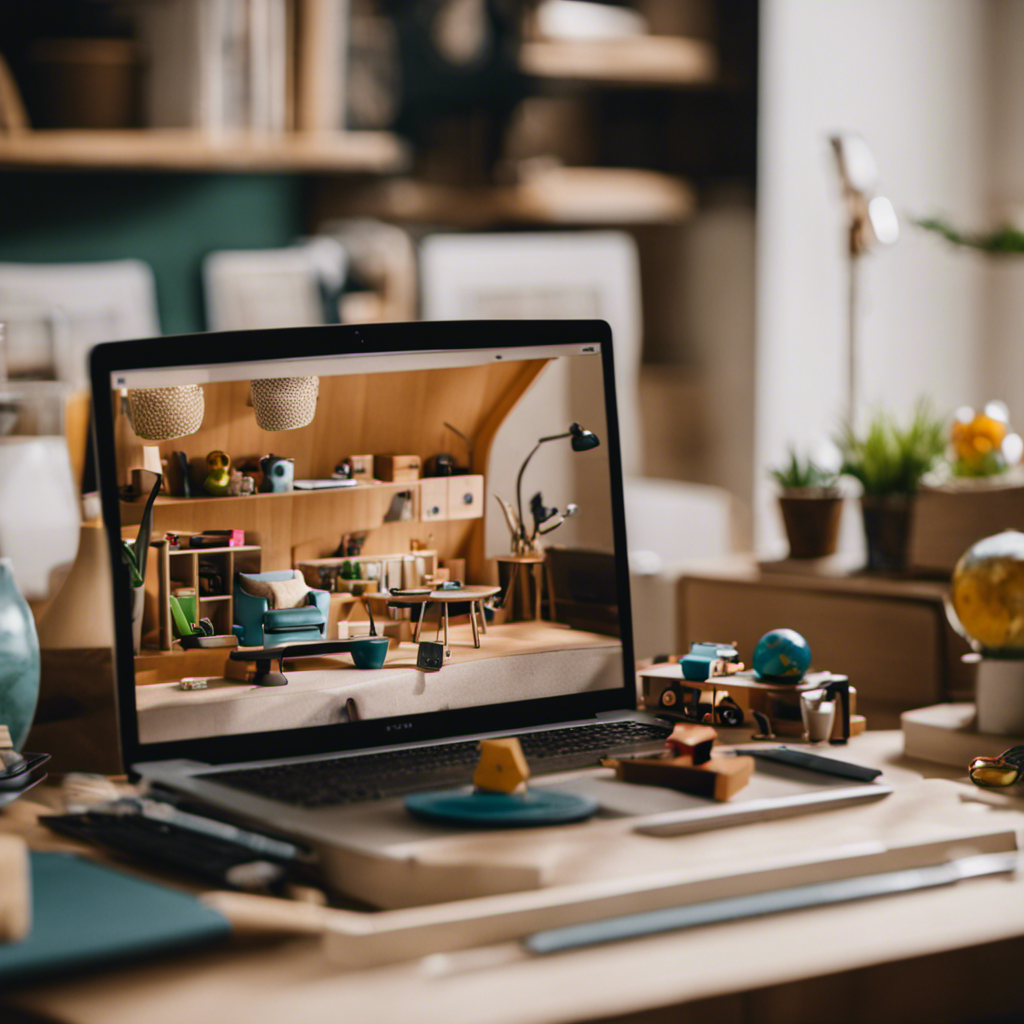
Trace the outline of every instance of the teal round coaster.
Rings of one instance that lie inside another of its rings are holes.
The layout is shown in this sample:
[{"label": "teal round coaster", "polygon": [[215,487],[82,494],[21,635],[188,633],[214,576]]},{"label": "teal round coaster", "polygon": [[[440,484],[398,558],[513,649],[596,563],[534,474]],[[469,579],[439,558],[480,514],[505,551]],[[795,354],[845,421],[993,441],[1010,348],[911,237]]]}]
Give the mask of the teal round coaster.
[{"label": "teal round coaster", "polygon": [[579,795],[539,790],[529,790],[520,794],[491,793],[475,791],[446,790],[409,795],[405,800],[406,809],[415,816],[430,821],[475,828],[508,828],[562,824],[586,820],[598,810],[597,800]]}]

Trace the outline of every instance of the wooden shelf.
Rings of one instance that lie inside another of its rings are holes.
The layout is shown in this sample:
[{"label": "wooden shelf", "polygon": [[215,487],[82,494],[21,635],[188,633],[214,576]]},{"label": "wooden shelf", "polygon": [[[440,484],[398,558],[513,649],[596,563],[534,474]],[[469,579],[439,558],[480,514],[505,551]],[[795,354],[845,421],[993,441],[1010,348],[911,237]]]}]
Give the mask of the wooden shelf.
[{"label": "wooden shelf", "polygon": [[220,137],[185,129],[143,129],[139,130],[48,130],[15,132],[0,137],[0,166],[57,169],[240,173],[392,173],[408,166],[408,152],[397,136],[384,132],[291,133],[280,135],[230,134]]},{"label": "wooden shelf", "polygon": [[502,225],[621,225],[681,222],[689,217],[696,201],[690,184],[676,177],[652,171],[622,168],[559,167],[537,173],[518,185],[505,187],[449,187],[403,178],[347,189],[345,195],[334,198],[328,211],[331,216],[360,215],[411,223],[425,223],[478,228]]},{"label": "wooden shelf", "polygon": [[705,41],[691,38],[662,36],[643,36],[601,41],[577,41],[545,40],[525,43],[521,48],[520,69],[527,74],[539,78],[640,87],[691,87],[716,85],[718,80],[718,61],[715,48]]},{"label": "wooden shelf", "polygon": [[[431,478],[422,478],[414,481],[400,482],[378,481],[353,487],[327,488],[311,490],[294,490],[286,492],[258,492],[250,495],[218,496],[200,494],[188,498],[161,494],[156,497],[154,504],[158,506],[179,506],[195,508],[203,505],[220,507],[227,506],[246,506],[264,502],[289,503],[297,499],[319,501],[325,504],[332,502],[338,495],[364,495],[369,492],[380,493],[387,491],[397,492],[417,489],[422,480]],[[125,502],[121,501],[121,520],[123,525],[138,525],[145,505],[142,501]],[[174,553],[200,552],[204,554],[237,551],[239,547],[222,547],[218,548],[177,549]]]},{"label": "wooden shelf", "polygon": [[[209,610],[210,616],[217,619],[221,634],[230,634],[234,616],[233,582],[236,571],[259,572],[261,567],[261,547],[252,544],[206,548],[170,548],[164,539],[152,544],[157,554],[157,575],[156,602],[160,650],[164,652],[172,651],[173,631],[169,598],[174,583],[192,588],[196,591],[197,608],[201,610],[204,604],[214,603],[217,607]],[[226,589],[223,593],[204,595],[199,593],[200,561],[211,556],[220,559],[225,578],[223,584]]]}]

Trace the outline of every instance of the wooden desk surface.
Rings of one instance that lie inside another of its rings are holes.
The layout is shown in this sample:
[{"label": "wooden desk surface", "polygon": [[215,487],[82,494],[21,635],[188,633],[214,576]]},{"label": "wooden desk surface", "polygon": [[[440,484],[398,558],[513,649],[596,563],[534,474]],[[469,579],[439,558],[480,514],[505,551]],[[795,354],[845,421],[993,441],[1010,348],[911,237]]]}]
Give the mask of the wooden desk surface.
[{"label": "wooden desk surface", "polygon": [[[964,1021],[1024,1010],[1018,963],[1024,950],[1024,888],[1019,879],[978,879],[955,886],[702,928],[544,958],[532,958],[512,942],[362,971],[341,970],[324,957],[318,939],[292,939],[237,946],[2,995],[0,1006],[51,1020],[97,1024],[286,1021],[443,1021],[447,1024],[537,1024],[554,1021],[742,1022]],[[923,778],[956,779],[960,772],[902,758],[900,733],[879,731],[859,737],[848,747],[850,759],[883,767],[888,782],[909,786]],[[12,805],[0,818],[0,826],[28,834],[30,841],[54,845],[54,837],[33,823],[34,809],[27,800]],[[977,803],[977,814],[992,816],[993,824],[1024,826],[1024,800],[1005,798],[999,810]],[[821,816],[822,835],[828,835],[828,815]],[[735,831],[737,838],[753,839],[755,833]],[[748,828],[772,829],[772,822]]]}]

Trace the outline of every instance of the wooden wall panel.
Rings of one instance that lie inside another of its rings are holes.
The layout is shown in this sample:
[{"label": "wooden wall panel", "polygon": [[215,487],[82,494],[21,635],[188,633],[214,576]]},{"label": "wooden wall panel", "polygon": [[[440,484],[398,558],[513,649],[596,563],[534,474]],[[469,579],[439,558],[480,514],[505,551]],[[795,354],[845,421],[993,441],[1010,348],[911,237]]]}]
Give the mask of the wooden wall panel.
[{"label": "wooden wall panel", "polygon": [[[193,435],[159,444],[161,455],[184,450],[196,467],[203,467],[207,452],[221,448],[234,462],[270,453],[295,458],[295,478],[328,477],[344,455],[370,453],[417,454],[424,460],[439,452],[452,452],[463,465],[467,459],[464,442],[443,426],[447,419],[474,440],[473,469],[483,471],[497,427],[547,363],[545,359],[440,370],[426,370],[353,376],[321,377],[317,414],[309,426],[294,431],[266,432],[257,427],[246,381],[205,385],[205,413],[202,427]],[[468,573],[475,581],[489,578],[483,559],[481,520],[419,523],[417,488],[411,488],[415,501],[413,522],[382,522],[394,494],[408,488],[399,482],[365,488],[231,498],[157,499],[153,534],[221,529],[245,529],[247,542],[262,547],[264,569],[288,567],[298,558],[323,557],[334,553],[345,533],[369,530],[364,549],[367,554],[407,551],[413,538],[437,549],[442,560],[459,557],[468,559]],[[144,444],[118,416],[118,478],[126,479]],[[138,523],[142,502],[121,505],[123,523]],[[487,514],[490,489],[484,480],[482,509]]]}]

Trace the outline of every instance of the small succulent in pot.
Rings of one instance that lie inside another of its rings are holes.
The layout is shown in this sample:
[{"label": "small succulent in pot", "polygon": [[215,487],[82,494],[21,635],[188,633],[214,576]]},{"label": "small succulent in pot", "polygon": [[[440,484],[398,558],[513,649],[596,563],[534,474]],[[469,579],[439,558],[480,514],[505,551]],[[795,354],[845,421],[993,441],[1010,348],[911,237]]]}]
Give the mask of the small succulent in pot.
[{"label": "small succulent in pot", "polygon": [[791,446],[787,462],[771,471],[771,476],[780,487],[779,501],[790,549],[790,557],[801,559],[826,557],[835,553],[843,500],[837,473],[821,466],[809,457],[801,458]]},{"label": "small succulent in pot", "polygon": [[889,413],[881,411],[874,415],[863,433],[858,433],[848,424],[843,427],[839,440],[843,461],[841,472],[859,481],[863,491],[861,500],[868,551],[868,569],[901,571],[905,568],[912,500],[928,473],[936,466],[946,450],[948,432],[944,418],[936,414],[927,400],[920,400],[909,422],[904,427]]},{"label": "small succulent in pot", "polygon": [[781,466],[772,470],[770,474],[785,495],[794,492],[810,497],[834,497],[839,495],[838,474],[822,467],[810,458],[801,458],[792,446],[788,455],[788,461]]}]

